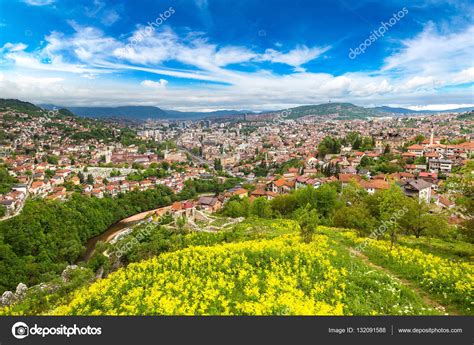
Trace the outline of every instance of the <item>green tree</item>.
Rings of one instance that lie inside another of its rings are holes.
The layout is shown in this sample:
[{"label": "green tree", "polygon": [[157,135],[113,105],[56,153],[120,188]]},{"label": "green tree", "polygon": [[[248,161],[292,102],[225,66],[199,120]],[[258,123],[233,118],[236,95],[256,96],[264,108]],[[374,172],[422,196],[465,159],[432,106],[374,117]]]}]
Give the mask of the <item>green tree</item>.
[{"label": "green tree", "polygon": [[320,222],[319,215],[317,210],[313,209],[308,205],[307,207],[299,209],[297,211],[295,214],[295,219],[297,220],[300,227],[300,236],[303,242],[308,243],[312,241],[316,229]]},{"label": "green tree", "polygon": [[11,189],[13,184],[17,182],[17,179],[9,174],[8,170],[4,167],[0,167],[0,194],[4,194],[9,192]]},{"label": "green tree", "polygon": [[323,218],[327,218],[331,212],[336,206],[338,202],[338,195],[336,187],[330,184],[325,183],[318,188],[314,191],[315,201],[315,205],[318,212]]},{"label": "green tree", "polygon": [[425,136],[421,134],[419,135],[417,135],[414,140],[417,144],[419,144],[425,140]]},{"label": "green tree", "polygon": [[267,199],[263,197],[259,197],[254,200],[251,205],[251,214],[261,218],[271,218],[272,214],[272,210],[270,204]]},{"label": "green tree", "polygon": [[48,165],[49,164],[54,165],[58,165],[58,158],[57,156],[49,155],[47,158]]},{"label": "green tree", "polygon": [[331,137],[332,136],[326,136],[321,142],[318,146],[318,155],[319,157],[323,157],[327,154],[336,154],[340,152],[341,147],[341,143],[339,139]]},{"label": "green tree", "polygon": [[223,169],[223,167],[220,159],[216,158],[214,161],[214,169],[217,171],[222,171]]},{"label": "green tree", "polygon": [[355,206],[345,206],[336,210],[333,217],[333,225],[337,227],[345,228],[350,229],[354,229],[358,232],[359,236],[369,235],[374,229],[376,223],[376,219],[372,217],[368,209],[361,205]]},{"label": "green tree", "polygon": [[286,195],[279,195],[273,199],[270,203],[273,210],[274,211],[280,214],[285,216],[290,214],[294,212],[297,207],[297,199],[295,195],[293,194],[290,194]]},{"label": "green tree", "polygon": [[94,179],[92,175],[93,174],[88,174],[86,183],[90,185],[93,185],[94,183]]},{"label": "green tree", "polygon": [[405,204],[406,210],[407,210],[403,217],[400,219],[400,223],[401,227],[418,238],[430,227],[429,223],[433,220],[429,215],[429,208],[427,204],[423,202],[419,202],[417,199],[407,198]]},{"label": "green tree", "polygon": [[178,233],[185,233],[185,227],[187,223],[187,219],[185,215],[183,215],[178,217],[177,216],[176,223],[176,227],[178,231]]},{"label": "green tree", "polygon": [[229,200],[225,205],[223,210],[223,214],[226,216],[234,218],[241,217],[248,217],[250,212],[250,206],[249,199],[247,198],[240,199],[239,197],[239,200],[235,199],[236,200]]},{"label": "green tree", "polygon": [[349,183],[345,184],[343,188],[342,187],[341,199],[346,205],[348,204],[353,205],[361,203],[368,194],[366,190],[358,185],[355,181],[350,181]]},{"label": "green tree", "polygon": [[79,171],[77,175],[79,179],[81,184],[83,184],[85,181],[85,177],[83,173]]},{"label": "green tree", "polygon": [[400,226],[398,219],[400,214],[407,211],[406,205],[407,198],[399,187],[392,183],[390,189],[382,191],[379,205],[379,209],[380,219],[382,223],[382,226],[384,226],[390,237],[391,249],[392,249],[396,241]]}]

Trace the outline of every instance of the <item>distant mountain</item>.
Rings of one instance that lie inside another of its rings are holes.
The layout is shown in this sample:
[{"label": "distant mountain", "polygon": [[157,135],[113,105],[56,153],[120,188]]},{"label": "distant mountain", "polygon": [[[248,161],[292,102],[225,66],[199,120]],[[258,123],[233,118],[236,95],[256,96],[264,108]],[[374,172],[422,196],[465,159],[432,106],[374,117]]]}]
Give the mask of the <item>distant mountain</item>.
[{"label": "distant mountain", "polygon": [[385,113],[400,114],[424,114],[447,113],[460,113],[474,110],[474,107],[470,107],[460,108],[445,110],[419,110],[419,111],[403,108],[399,108],[384,106],[380,106],[382,107],[369,108],[376,111]]},{"label": "distant mountain", "polygon": [[466,112],[459,115],[457,117],[458,120],[474,120],[474,111],[469,111],[471,112]]},{"label": "distant mountain", "polygon": [[384,106],[369,108],[359,106],[349,103],[326,103],[317,105],[308,105],[291,108],[272,111],[266,111],[258,113],[242,110],[222,110],[210,112],[184,112],[173,110],[167,110],[152,106],[130,106],[108,107],[67,107],[57,106],[50,104],[44,104],[40,105],[43,109],[66,108],[73,113],[81,117],[100,118],[120,118],[130,120],[141,121],[149,119],[176,120],[181,120],[218,119],[226,119],[239,118],[243,114],[248,114],[248,119],[251,120],[263,121],[272,119],[285,113],[287,119],[293,119],[307,116],[318,117],[329,117],[342,120],[345,119],[364,119],[373,117],[394,116],[399,116],[415,114],[454,113],[459,113],[474,110],[474,107],[440,111],[417,111],[404,108],[399,108]]},{"label": "distant mountain", "polygon": [[294,119],[304,117],[331,117],[339,120],[350,119],[363,119],[375,117],[395,116],[414,115],[432,114],[441,113],[461,113],[473,110],[474,107],[468,108],[462,108],[439,111],[417,111],[409,109],[384,106],[369,108],[359,106],[349,103],[326,103],[324,104],[303,106],[275,111],[265,112],[250,116],[250,120],[261,120],[259,121],[270,120],[283,114],[285,114],[285,119]]},{"label": "distant mountain", "polygon": [[[122,106],[118,107],[65,107],[75,114],[82,117],[103,118],[120,118],[132,120],[162,119],[185,120],[194,120],[217,116],[226,116],[243,113],[246,111],[228,110],[224,110],[209,112],[184,112],[172,110],[166,110],[153,106]],[[40,107],[47,110],[63,108],[64,107],[51,104],[41,104]]]},{"label": "distant mountain", "polygon": [[[134,120],[145,120],[149,118],[164,119],[168,117],[168,114],[160,108],[152,106],[121,106],[119,107],[64,107],[66,108],[76,115],[81,117],[104,118],[124,118]],[[60,108],[61,107],[49,104],[42,104],[41,107],[48,109]]]},{"label": "distant mountain", "polygon": [[381,106],[379,107],[369,108],[372,109],[375,111],[384,113],[401,114],[412,114],[417,112],[415,111],[404,108],[398,108],[385,106]]},{"label": "distant mountain", "polygon": [[0,111],[5,111],[9,109],[13,109],[17,111],[30,114],[33,113],[41,112],[41,108],[40,108],[35,105],[31,103],[22,101],[15,99],[0,99]]},{"label": "distant mountain", "polygon": [[[40,116],[44,116],[48,114],[43,109],[50,110],[46,108],[37,106],[31,103],[22,101],[15,99],[0,99],[0,111],[13,110],[23,113],[31,115]],[[75,116],[69,110],[59,107],[50,109],[57,109],[59,115],[68,116]]]},{"label": "distant mountain", "polygon": [[474,111],[474,107],[466,107],[462,108],[458,108],[449,110],[439,111],[437,112],[446,113],[462,113],[467,112]]},{"label": "distant mountain", "polygon": [[208,112],[183,112],[171,110],[165,110],[168,115],[172,118],[181,119],[201,119],[213,117],[231,116],[245,113],[248,111],[228,110],[223,110]]},{"label": "distant mountain", "polygon": [[325,104],[301,106],[297,107],[268,112],[264,112],[250,116],[250,120],[269,120],[274,118],[283,116],[287,119],[293,119],[305,117],[323,117],[339,119],[362,119],[372,117],[376,117],[385,116],[385,114],[371,109],[362,107],[349,103],[327,103]]},{"label": "distant mountain", "polygon": [[306,116],[328,116],[332,115],[340,119],[361,119],[363,118],[380,116],[379,112],[371,110],[372,109],[362,107],[349,103],[325,103],[327,104],[312,105],[296,107],[297,108],[290,108],[291,112],[288,118],[296,118]]}]

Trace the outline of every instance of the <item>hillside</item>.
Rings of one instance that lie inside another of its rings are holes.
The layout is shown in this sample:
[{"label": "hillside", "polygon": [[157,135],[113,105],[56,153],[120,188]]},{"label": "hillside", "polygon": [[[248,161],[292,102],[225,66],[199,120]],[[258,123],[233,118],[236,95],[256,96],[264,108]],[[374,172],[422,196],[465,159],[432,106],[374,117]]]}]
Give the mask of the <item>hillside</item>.
[{"label": "hillside", "polygon": [[367,108],[357,106],[350,103],[326,103],[328,104],[313,105],[291,108],[291,113],[289,118],[294,118],[306,116],[319,116],[317,117],[334,115],[339,119],[359,119],[363,118],[380,116],[379,113],[374,111]]},{"label": "hillside", "polygon": [[[51,108],[51,110],[41,108],[31,103],[22,101],[15,99],[0,99],[0,112],[6,112],[0,119],[0,125],[2,129],[0,132],[2,138],[7,139],[11,142],[18,136],[23,135],[32,136],[37,130],[38,122],[42,127],[44,133],[41,139],[43,144],[48,146],[47,141],[56,136],[62,140],[69,139],[76,143],[91,140],[101,140],[109,142],[121,141],[127,144],[138,143],[139,141],[134,131],[124,128],[118,129],[118,125],[107,123],[102,120],[83,118],[77,116],[68,109],[61,108]],[[5,135],[4,132],[9,132],[9,135]],[[115,134],[120,131],[119,135]]]},{"label": "hillside", "polygon": [[51,117],[58,116],[66,116],[70,117],[75,115],[69,110],[64,108],[53,108],[58,111],[54,113],[48,113],[45,109],[28,102],[21,101],[17,99],[0,99],[0,112],[7,111],[12,111],[27,114],[33,116],[47,116]]},{"label": "hillside", "polygon": [[[150,119],[159,119],[163,120],[167,119],[174,120],[193,120],[202,119],[210,117],[231,116],[235,114],[240,114],[244,111],[230,110],[224,110],[209,112],[184,112],[172,110],[166,110],[153,106],[121,106],[117,107],[65,107],[73,113],[81,117],[98,118],[118,118],[139,121]],[[51,104],[41,104],[40,107],[50,110],[52,109],[63,108],[63,106],[58,106]]]},{"label": "hillside", "polygon": [[[101,118],[124,118],[134,120],[144,120],[150,118],[167,118],[167,113],[158,107],[148,106],[122,106],[120,107],[67,107],[70,111],[78,116],[84,117]],[[40,105],[46,109],[60,108],[60,107],[48,104]]]},{"label": "hillside", "polygon": [[[457,245],[442,240],[430,241],[409,236],[401,238],[395,249],[391,252],[388,240],[366,240],[357,236],[354,231],[319,226],[311,242],[302,242],[298,232],[298,223],[292,220],[276,219],[251,219],[218,233],[193,232],[166,243],[163,230],[153,230],[148,244],[159,245],[161,254],[133,263],[91,283],[81,284],[78,275],[69,283],[57,282],[61,287],[57,294],[50,295],[31,289],[26,300],[18,304],[0,309],[0,314],[17,315],[41,314],[50,315],[425,315],[456,314],[471,315],[473,265],[468,258],[472,251],[466,247],[465,259],[458,256]],[[87,269],[75,271],[90,281],[92,273]],[[361,249],[361,242],[368,243]]]},{"label": "hillside", "polygon": [[403,108],[397,108],[385,106],[381,106],[381,107],[370,108],[376,111],[385,113],[394,114],[406,115],[409,114],[417,114],[421,115],[425,114],[448,113],[460,113],[474,110],[474,107],[470,107],[458,108],[446,110],[417,110],[419,111]]},{"label": "hillside", "polygon": [[465,113],[464,113],[457,116],[457,119],[460,120],[474,120],[474,111],[470,111]]},{"label": "hillside", "polygon": [[[321,227],[311,243],[302,243],[296,232],[272,236],[264,235],[264,239],[191,246],[178,252],[163,254],[154,258],[130,265],[91,285],[75,292],[69,302],[46,313],[57,315],[388,315],[434,315],[446,312],[444,306],[436,301],[444,299],[444,303],[467,307],[471,298],[469,272],[473,271],[472,264],[466,263],[455,264],[451,261],[400,245],[397,256],[390,257],[390,251],[385,251],[386,241],[371,241],[366,251],[371,258],[374,251],[394,263],[387,266],[410,267],[412,278],[417,274],[421,287],[397,277],[396,269],[390,270],[381,266],[381,258],[375,264],[364,254],[353,256],[348,242],[357,240],[351,232]],[[274,222],[263,227],[271,226],[278,232],[278,223]],[[444,291],[449,292],[449,299],[443,298]],[[425,287],[429,294],[422,291]]]},{"label": "hillside", "polygon": [[333,118],[341,120],[348,119],[365,119],[373,117],[378,117],[398,115],[430,114],[435,113],[462,112],[471,110],[474,108],[464,108],[442,111],[416,111],[404,108],[396,108],[385,106],[376,107],[372,108],[359,106],[349,103],[328,103],[316,105],[308,105],[291,108],[272,111],[255,112],[244,110],[222,110],[207,112],[185,112],[173,110],[167,110],[153,106],[130,106],[108,107],[71,107],[59,106],[51,104],[41,104],[40,107],[48,110],[55,109],[66,108],[77,116],[93,118],[117,118],[138,121],[143,121],[148,119],[175,120],[225,119],[228,120],[237,119],[241,119],[243,114],[249,114],[249,120],[270,120],[279,116],[283,113],[290,113],[286,118],[290,119],[294,119],[308,116]]},{"label": "hillside", "polygon": [[15,99],[1,99],[0,97],[0,112],[11,110],[12,110],[32,115],[36,115],[42,112],[41,108],[31,103],[22,101]]}]

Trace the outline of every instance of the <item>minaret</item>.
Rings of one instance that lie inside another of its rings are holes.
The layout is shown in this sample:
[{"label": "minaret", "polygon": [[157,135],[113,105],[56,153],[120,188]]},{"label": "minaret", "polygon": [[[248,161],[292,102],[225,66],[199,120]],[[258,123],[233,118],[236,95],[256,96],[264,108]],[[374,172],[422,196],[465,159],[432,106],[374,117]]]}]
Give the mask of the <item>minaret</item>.
[{"label": "minaret", "polygon": [[432,129],[430,137],[430,146],[433,146],[434,142],[434,136],[433,129]]}]

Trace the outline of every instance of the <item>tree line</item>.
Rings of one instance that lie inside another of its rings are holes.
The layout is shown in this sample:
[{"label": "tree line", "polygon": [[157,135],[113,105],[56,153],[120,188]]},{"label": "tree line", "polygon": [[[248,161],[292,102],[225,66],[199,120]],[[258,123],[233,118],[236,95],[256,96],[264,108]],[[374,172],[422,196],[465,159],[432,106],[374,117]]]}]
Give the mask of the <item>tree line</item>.
[{"label": "tree line", "polygon": [[335,226],[335,227],[355,229],[360,236],[368,236],[374,233],[376,237],[389,237],[394,244],[399,234],[410,234],[418,237],[426,235],[444,237],[465,236],[447,223],[447,217],[441,214],[430,213],[429,206],[405,195],[399,186],[393,184],[390,189],[379,191],[373,194],[369,194],[355,183],[349,183],[343,187],[339,182],[324,184],[317,189],[311,186],[299,189],[287,194],[278,196],[269,201],[265,197],[256,198],[252,202],[247,198],[232,198],[224,207],[222,211],[223,215],[231,217],[287,218],[296,219],[300,224],[303,238],[307,240],[315,230],[316,225]]},{"label": "tree line", "polygon": [[144,191],[135,191],[120,195],[114,198],[106,197],[101,199],[75,194],[65,202],[46,200],[31,200],[27,201],[20,215],[0,223],[0,291],[13,288],[20,282],[31,285],[50,280],[64,269],[67,265],[75,262],[84,251],[87,240],[105,231],[109,226],[122,219],[134,214],[171,204],[175,199],[173,192],[168,188],[158,185],[156,188]]}]

